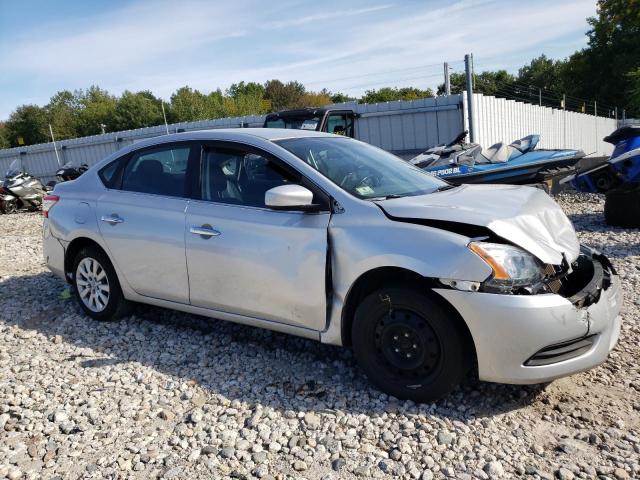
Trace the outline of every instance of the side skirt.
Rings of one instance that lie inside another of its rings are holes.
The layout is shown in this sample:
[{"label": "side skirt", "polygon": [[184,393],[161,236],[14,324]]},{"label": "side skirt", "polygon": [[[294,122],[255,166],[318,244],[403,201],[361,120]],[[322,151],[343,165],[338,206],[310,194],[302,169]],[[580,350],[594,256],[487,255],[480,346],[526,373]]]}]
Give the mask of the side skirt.
[{"label": "side skirt", "polygon": [[198,307],[190,305],[142,296],[131,292],[127,292],[126,298],[131,301],[165,308],[215,319],[227,321],[249,326],[262,328],[318,341],[320,340],[320,332],[315,330],[257,318],[244,316],[237,314]]}]

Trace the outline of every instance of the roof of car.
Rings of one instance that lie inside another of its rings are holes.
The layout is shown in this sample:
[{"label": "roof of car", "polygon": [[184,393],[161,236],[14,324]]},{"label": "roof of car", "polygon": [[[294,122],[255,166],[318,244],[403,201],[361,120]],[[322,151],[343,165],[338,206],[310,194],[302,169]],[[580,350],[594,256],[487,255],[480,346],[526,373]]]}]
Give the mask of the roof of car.
[{"label": "roof of car", "polygon": [[342,136],[309,130],[266,128],[230,128],[228,129],[219,129],[199,130],[165,135],[148,138],[135,143],[126,148],[129,150],[136,150],[143,147],[179,141],[198,140],[219,140],[238,141],[249,140],[253,138],[258,138],[269,141],[293,138],[316,137],[336,137],[345,138]]}]

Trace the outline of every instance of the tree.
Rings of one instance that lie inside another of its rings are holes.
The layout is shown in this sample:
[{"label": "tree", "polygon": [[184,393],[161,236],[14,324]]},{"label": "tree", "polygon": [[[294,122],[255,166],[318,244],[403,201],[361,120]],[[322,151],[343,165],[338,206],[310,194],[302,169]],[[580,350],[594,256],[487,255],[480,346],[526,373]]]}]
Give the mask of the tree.
[{"label": "tree", "polygon": [[401,88],[393,87],[384,87],[377,90],[367,90],[360,100],[362,103],[374,103],[401,100],[412,100],[420,98],[434,97],[433,91],[430,89],[423,90],[413,87],[405,87]]},{"label": "tree", "polygon": [[[482,73],[475,75],[474,82],[474,92],[486,95],[495,95],[500,92],[504,92],[510,88],[517,79],[505,70],[499,70],[497,71],[483,71]],[[450,85],[452,94],[459,94],[466,90],[466,77],[464,73],[454,73],[450,75]],[[438,88],[438,95],[444,95],[444,84],[440,84]]]},{"label": "tree", "polygon": [[270,80],[265,83],[264,99],[271,101],[271,105],[274,110],[280,110],[294,107],[306,91],[304,86],[300,83],[296,81],[291,81],[285,84],[279,80]]},{"label": "tree", "polygon": [[185,122],[210,118],[211,109],[206,95],[197,90],[192,90],[190,87],[186,86],[177,90],[170,98],[170,104],[171,120],[175,122]]},{"label": "tree", "polygon": [[246,83],[242,80],[241,82],[232,84],[227,91],[227,95],[237,100],[239,96],[243,95],[255,98],[256,97],[264,98],[265,90],[265,86],[255,82],[250,82]]},{"label": "tree", "polygon": [[587,20],[592,29],[587,32],[589,38],[587,47],[571,56],[562,74],[564,86],[572,96],[597,100],[603,104],[627,108],[630,115],[640,115],[640,109],[636,104],[630,103],[629,93],[633,90],[634,78],[633,72],[640,66],[640,5],[640,0],[598,0],[597,17],[591,17]]},{"label": "tree", "polygon": [[105,125],[105,129],[112,130],[113,120],[115,112],[117,101],[115,97],[111,95],[105,90],[103,90],[96,86],[92,86],[86,90],[77,90],[74,94],[80,107],[79,108],[77,123],[76,128],[79,136],[94,135],[102,132],[102,125]]},{"label": "tree", "polygon": [[294,108],[317,107],[321,107],[331,103],[331,97],[327,93],[319,92],[306,92],[296,100],[292,106]]},{"label": "tree", "polygon": [[115,130],[126,130],[153,126],[162,124],[164,121],[159,101],[155,97],[149,96],[148,92],[143,92],[133,93],[126,90],[118,100],[114,112],[113,117],[109,125],[110,129]]},{"label": "tree", "polygon": [[330,95],[330,99],[332,103],[344,103],[354,101],[357,99],[355,98],[343,93],[337,92],[338,93],[328,94]]},{"label": "tree", "polygon": [[77,97],[69,90],[58,91],[51,99],[49,103],[45,108],[47,112],[48,122],[52,127],[56,139],[61,139],[74,138],[78,136],[77,124],[80,107]]},{"label": "tree", "polygon": [[565,62],[560,60],[553,60],[543,55],[531,60],[530,65],[526,65],[519,69],[517,81],[524,85],[531,86],[555,92],[560,92],[564,90],[561,78],[561,72]]},{"label": "tree", "polygon": [[7,122],[5,123],[6,135],[12,148],[22,145],[29,145],[39,143],[43,143],[49,141],[49,136],[47,116],[46,110],[36,105],[21,105],[10,116]]},{"label": "tree", "polygon": [[9,141],[8,134],[5,122],[0,122],[0,149],[9,148],[11,145]]},{"label": "tree", "polygon": [[631,86],[629,94],[629,102],[627,106],[631,112],[640,112],[640,66],[635,71],[629,72],[628,75],[630,79]]}]

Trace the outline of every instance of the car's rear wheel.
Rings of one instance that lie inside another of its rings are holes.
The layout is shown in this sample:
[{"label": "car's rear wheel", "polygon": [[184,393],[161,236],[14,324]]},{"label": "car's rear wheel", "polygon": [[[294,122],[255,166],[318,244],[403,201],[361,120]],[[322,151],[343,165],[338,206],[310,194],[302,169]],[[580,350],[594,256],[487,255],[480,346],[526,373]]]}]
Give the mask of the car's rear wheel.
[{"label": "car's rear wheel", "polygon": [[102,321],[118,319],[129,311],[129,303],[124,297],[116,273],[107,256],[102,250],[94,246],[89,246],[81,249],[76,256],[73,269],[73,283],[80,306],[92,318]]},{"label": "car's rear wheel", "polygon": [[398,398],[424,402],[434,400],[443,396],[464,380],[471,367],[472,355],[469,346],[465,345],[464,336],[457,319],[437,302],[426,295],[410,289],[384,288],[366,297],[357,308],[352,329],[352,343],[355,356],[360,366],[372,382],[383,391]]}]

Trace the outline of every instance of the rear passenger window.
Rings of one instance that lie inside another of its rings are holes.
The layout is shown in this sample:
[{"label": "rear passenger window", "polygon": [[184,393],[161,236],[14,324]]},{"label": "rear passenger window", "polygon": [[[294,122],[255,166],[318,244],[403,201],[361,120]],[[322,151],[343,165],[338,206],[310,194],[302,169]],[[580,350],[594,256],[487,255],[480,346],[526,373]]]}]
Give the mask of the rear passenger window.
[{"label": "rear passenger window", "polygon": [[185,196],[185,183],[190,147],[174,147],[142,152],[131,157],[125,168],[122,183],[122,190],[168,196],[180,197]]}]

